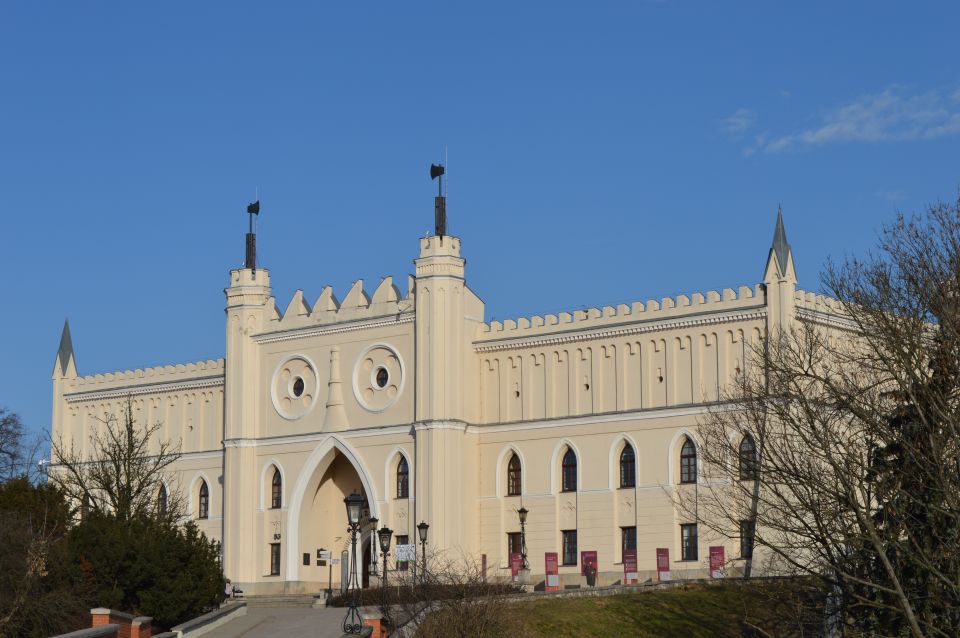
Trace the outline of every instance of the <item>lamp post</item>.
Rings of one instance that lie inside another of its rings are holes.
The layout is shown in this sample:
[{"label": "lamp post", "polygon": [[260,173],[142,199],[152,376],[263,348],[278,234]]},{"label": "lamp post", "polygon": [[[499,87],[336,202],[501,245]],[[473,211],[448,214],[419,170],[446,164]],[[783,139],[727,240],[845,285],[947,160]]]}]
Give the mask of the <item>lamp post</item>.
[{"label": "lamp post", "polygon": [[426,549],[427,537],[429,526],[430,525],[422,521],[417,526],[418,533],[422,548],[422,560],[421,583],[426,581],[427,570]]},{"label": "lamp post", "polygon": [[383,559],[382,588],[384,588],[384,592],[386,592],[387,580],[387,563],[393,530],[384,526],[377,533],[382,553]]},{"label": "lamp post", "polygon": [[371,517],[369,521],[372,532],[371,537],[371,546],[372,568],[371,573],[376,576],[378,569],[378,563],[377,556],[378,552],[374,546],[376,543],[375,539],[377,535],[377,527],[379,520],[375,517]]},{"label": "lamp post", "polygon": [[521,505],[520,509],[517,510],[521,528],[521,548],[521,569],[525,570],[529,570],[529,567],[527,559],[527,551],[525,537],[525,525],[528,513],[527,509]]},{"label": "lamp post", "polygon": [[357,536],[360,526],[361,512],[365,498],[355,492],[344,499],[347,512],[348,522],[351,539],[351,560],[348,581],[348,593],[350,597],[348,612],[343,621],[342,626],[344,634],[358,634],[362,631],[363,622],[359,611],[360,601],[360,588],[357,578],[356,552]]}]

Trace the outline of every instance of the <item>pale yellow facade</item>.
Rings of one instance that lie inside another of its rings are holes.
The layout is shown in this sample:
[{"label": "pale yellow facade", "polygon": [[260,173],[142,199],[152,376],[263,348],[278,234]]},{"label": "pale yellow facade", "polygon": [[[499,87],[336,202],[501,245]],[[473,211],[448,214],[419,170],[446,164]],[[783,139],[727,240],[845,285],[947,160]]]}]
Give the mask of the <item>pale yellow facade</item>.
[{"label": "pale yellow facade", "polygon": [[[328,287],[312,303],[299,291],[282,307],[273,297],[268,269],[232,270],[226,293],[226,357],[221,360],[79,377],[71,350],[59,353],[54,373],[53,433],[84,446],[103,413],[121,414],[129,396],[139,421],[162,423],[161,436],[181,444],[182,456],[167,478],[167,489],[185,494],[191,516],[210,537],[222,540],[224,574],[249,593],[314,592],[327,587],[329,568],[317,566],[317,549],[345,550],[348,540],[344,496],[356,491],[367,497],[369,514],[415,543],[418,521],[430,523],[427,552],[463,553],[486,562],[490,577],[509,576],[508,533],[520,531],[517,508],[529,509],[526,542],[533,583],[543,582],[545,552],[563,553],[563,532],[576,531],[576,563],[559,567],[562,584],[581,583],[579,551],[597,551],[601,585],[623,579],[623,528],[635,528],[640,580],[656,577],[656,548],[669,548],[672,578],[706,575],[709,545],[724,545],[729,568],[736,571],[740,540],[709,538],[701,527],[697,560],[681,560],[681,523],[696,523],[674,506],[674,490],[710,489],[710,479],[680,486],[680,449],[687,437],[696,442],[696,424],[746,361],[745,352],[770,329],[804,319],[819,321],[836,311],[833,301],[798,289],[790,249],[784,242],[770,250],[762,283],[734,289],[504,321],[484,321],[484,302],[470,289],[459,237],[433,236],[420,239],[414,272],[402,291],[387,277],[369,294],[359,280],[340,301]],[[620,455],[626,444],[635,452],[635,485],[621,488]],[[563,491],[562,460],[569,448],[576,454],[576,490]],[[515,453],[520,461],[519,495],[509,495],[508,464]],[[398,467],[403,457],[409,470],[406,496],[398,492]],[[376,542],[366,530],[360,543],[363,552]],[[202,485],[207,486],[206,512],[201,512]],[[279,499],[274,496],[274,473],[279,481]]]}]

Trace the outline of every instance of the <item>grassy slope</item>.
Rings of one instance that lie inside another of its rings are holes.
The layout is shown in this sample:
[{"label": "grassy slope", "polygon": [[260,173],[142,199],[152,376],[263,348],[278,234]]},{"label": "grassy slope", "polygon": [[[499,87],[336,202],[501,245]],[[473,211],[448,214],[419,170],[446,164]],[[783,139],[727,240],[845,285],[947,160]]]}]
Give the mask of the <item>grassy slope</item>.
[{"label": "grassy slope", "polygon": [[739,638],[741,634],[741,622],[746,612],[753,622],[763,623],[765,612],[763,606],[749,601],[756,600],[738,586],[691,586],[685,588],[593,598],[554,598],[522,603],[517,607],[525,636],[586,637],[593,636],[607,638],[614,636],[659,637],[673,636],[694,637]]}]

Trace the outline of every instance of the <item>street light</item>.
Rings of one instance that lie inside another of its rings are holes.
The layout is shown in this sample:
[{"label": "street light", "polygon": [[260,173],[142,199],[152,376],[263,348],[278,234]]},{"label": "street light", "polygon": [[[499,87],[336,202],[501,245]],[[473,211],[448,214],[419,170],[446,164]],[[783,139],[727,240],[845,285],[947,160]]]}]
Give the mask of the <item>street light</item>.
[{"label": "street light", "polygon": [[[375,517],[371,517],[369,520],[370,527],[373,531],[373,534],[371,536],[371,548],[373,548],[374,542],[373,538],[376,534],[378,522],[380,521]],[[378,567],[377,552],[376,550],[372,549],[371,553],[372,557],[372,568],[371,573],[376,576]]]},{"label": "street light", "polygon": [[427,537],[429,526],[430,525],[422,521],[417,526],[418,533],[422,548],[422,559],[423,563],[421,575],[421,582],[425,582],[427,569],[426,554],[426,549]]},{"label": "street light", "polygon": [[529,570],[529,567],[527,559],[527,552],[525,538],[525,526],[528,514],[528,510],[521,505],[520,509],[517,510],[521,527],[521,559],[522,563],[521,568],[524,570]]},{"label": "street light", "polygon": [[351,560],[348,581],[348,591],[350,595],[349,609],[342,623],[342,629],[345,634],[358,634],[362,631],[363,622],[359,611],[360,601],[360,588],[356,574],[356,553],[357,535],[360,525],[361,513],[365,498],[355,492],[344,499],[349,525],[348,530],[351,536]]},{"label": "street light", "polygon": [[382,553],[383,559],[382,587],[386,593],[387,579],[387,563],[393,530],[384,526],[377,532]]}]

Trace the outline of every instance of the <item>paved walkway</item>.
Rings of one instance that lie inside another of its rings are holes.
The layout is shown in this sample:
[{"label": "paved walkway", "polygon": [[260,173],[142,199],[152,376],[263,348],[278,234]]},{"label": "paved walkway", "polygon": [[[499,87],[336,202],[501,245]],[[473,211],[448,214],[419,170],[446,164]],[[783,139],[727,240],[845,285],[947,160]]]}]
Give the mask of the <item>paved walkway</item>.
[{"label": "paved walkway", "polygon": [[342,634],[341,624],[347,610],[343,608],[287,608],[256,607],[248,609],[246,615],[231,621],[205,634],[203,638],[293,638],[297,637],[322,638],[339,638]]}]

